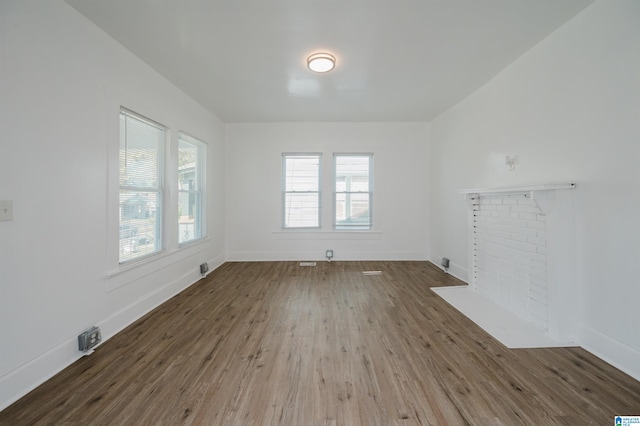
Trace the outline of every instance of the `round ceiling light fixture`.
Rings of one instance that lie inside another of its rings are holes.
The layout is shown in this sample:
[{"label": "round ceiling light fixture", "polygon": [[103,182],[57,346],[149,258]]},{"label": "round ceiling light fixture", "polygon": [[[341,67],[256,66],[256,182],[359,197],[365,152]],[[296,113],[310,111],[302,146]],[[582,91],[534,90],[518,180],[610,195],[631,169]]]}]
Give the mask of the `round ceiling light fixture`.
[{"label": "round ceiling light fixture", "polygon": [[333,55],[326,53],[316,53],[311,55],[307,59],[307,65],[310,70],[319,73],[325,73],[331,71],[335,67],[336,59]]}]

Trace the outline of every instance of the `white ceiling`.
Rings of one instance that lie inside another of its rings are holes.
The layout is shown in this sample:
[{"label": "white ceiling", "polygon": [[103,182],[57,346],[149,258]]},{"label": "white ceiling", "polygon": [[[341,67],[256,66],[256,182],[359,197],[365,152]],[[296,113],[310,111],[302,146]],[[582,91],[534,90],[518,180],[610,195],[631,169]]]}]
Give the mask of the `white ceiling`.
[{"label": "white ceiling", "polygon": [[[522,54],[588,5],[590,0],[65,0],[71,5],[185,92],[227,122],[334,121],[429,121],[473,92]],[[313,74],[306,67],[306,56],[317,51],[327,51],[337,56],[337,68],[328,75]]]}]

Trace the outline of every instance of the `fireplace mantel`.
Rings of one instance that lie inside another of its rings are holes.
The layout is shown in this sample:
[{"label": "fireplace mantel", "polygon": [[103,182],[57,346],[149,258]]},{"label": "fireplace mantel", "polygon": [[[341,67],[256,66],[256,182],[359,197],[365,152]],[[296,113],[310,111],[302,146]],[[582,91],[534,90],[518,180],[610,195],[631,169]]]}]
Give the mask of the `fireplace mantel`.
[{"label": "fireplace mantel", "polygon": [[577,185],[574,183],[555,183],[553,184],[548,184],[530,185],[506,187],[481,188],[460,190],[460,193],[465,194],[479,194],[498,193],[521,192],[542,191],[546,191],[568,189],[574,189]]},{"label": "fireplace mantel", "polygon": [[474,201],[477,195],[503,194],[512,193],[524,193],[524,197],[529,197],[535,201],[543,214],[548,214],[554,206],[554,191],[559,190],[564,190],[575,189],[576,183],[553,183],[551,184],[546,184],[519,186],[486,188],[464,189],[459,192],[465,195],[469,208],[473,208]]}]

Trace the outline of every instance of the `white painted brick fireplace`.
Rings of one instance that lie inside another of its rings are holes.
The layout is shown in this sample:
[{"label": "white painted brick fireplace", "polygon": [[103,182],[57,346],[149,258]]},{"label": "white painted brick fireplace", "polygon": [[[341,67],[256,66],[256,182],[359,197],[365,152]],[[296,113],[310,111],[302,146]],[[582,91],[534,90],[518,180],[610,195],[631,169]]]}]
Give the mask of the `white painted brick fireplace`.
[{"label": "white painted brick fireplace", "polygon": [[572,331],[573,263],[574,243],[571,198],[568,189],[574,189],[575,184],[554,184],[509,188],[475,189],[463,191],[470,209],[469,222],[469,287],[536,327],[542,332],[559,341],[572,341]]}]

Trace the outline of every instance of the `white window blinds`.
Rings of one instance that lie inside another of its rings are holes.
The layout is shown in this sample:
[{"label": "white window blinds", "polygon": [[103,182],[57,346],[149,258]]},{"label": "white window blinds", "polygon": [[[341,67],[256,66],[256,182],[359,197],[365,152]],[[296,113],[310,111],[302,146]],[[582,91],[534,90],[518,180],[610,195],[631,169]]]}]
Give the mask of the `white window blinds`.
[{"label": "white window blinds", "polygon": [[121,109],[120,116],[119,179],[119,262],[123,263],[160,251],[162,246],[161,221],[162,216],[164,161],[165,127],[125,109]]},{"label": "white window blinds", "polygon": [[335,208],[335,229],[370,229],[372,224],[372,214],[371,203],[373,191],[373,176],[372,172],[373,154],[334,154],[335,168],[335,198],[334,202]]},{"label": "white window blinds", "polygon": [[320,170],[321,154],[283,154],[283,228],[318,228],[320,224]]}]

